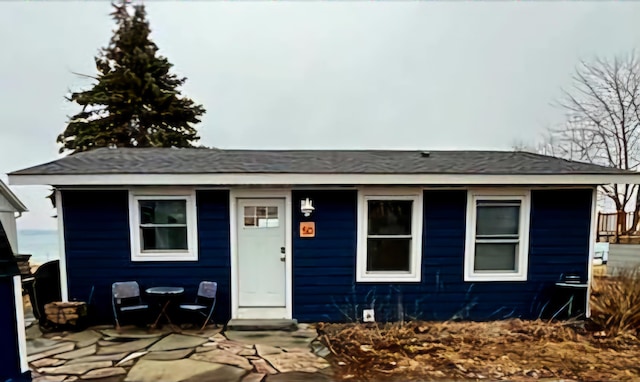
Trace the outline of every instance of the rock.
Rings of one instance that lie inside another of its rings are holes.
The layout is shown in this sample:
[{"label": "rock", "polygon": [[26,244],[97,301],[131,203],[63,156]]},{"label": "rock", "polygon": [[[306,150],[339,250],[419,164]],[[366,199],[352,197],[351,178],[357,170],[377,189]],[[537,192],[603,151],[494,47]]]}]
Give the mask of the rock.
[{"label": "rock", "polygon": [[250,361],[251,363],[254,367],[256,372],[264,374],[275,374],[279,372],[275,369],[263,359],[258,359],[256,360],[252,360]]},{"label": "rock", "polygon": [[216,349],[207,352],[197,353],[194,354],[189,358],[194,360],[225,364],[233,366],[239,367],[246,370],[252,370],[253,368],[247,359],[241,356],[236,355],[220,349]]},{"label": "rock", "polygon": [[187,379],[182,382],[200,382],[204,381],[211,382],[237,382],[246,372],[245,370],[231,366],[223,365],[220,368],[212,372],[207,372],[199,374],[193,377]]},{"label": "rock", "polygon": [[282,373],[297,371],[315,372],[319,369],[329,367],[329,363],[324,359],[315,355],[310,352],[302,353],[295,352],[293,353],[287,353],[275,354],[263,356],[272,366]]},{"label": "rock", "polygon": [[[44,339],[38,339],[36,340],[27,341],[27,362],[31,362],[40,359],[49,357],[53,355],[61,353],[68,352],[74,349],[74,343],[70,342],[60,342],[52,341]],[[45,343],[41,347],[32,343],[36,341],[50,341]]]},{"label": "rock", "polygon": [[83,348],[95,344],[102,338],[101,334],[93,330],[86,330],[84,331],[70,334],[63,338],[66,340],[75,342],[78,348]]},{"label": "rock", "polygon": [[31,366],[35,368],[49,367],[54,366],[58,366],[65,363],[66,361],[64,360],[52,358],[45,358],[31,362]]},{"label": "rock", "polygon": [[147,351],[142,351],[140,352],[136,352],[129,355],[117,363],[115,366],[120,366],[125,364],[129,361],[131,361],[135,359],[143,356],[149,352]]},{"label": "rock", "polygon": [[254,372],[247,374],[242,380],[242,382],[261,382],[264,378],[266,374],[262,373],[255,373]]},{"label": "rock", "polygon": [[61,359],[69,360],[86,357],[95,354],[98,349],[94,343],[93,345],[83,348],[68,352],[58,354],[53,357]]},{"label": "rock", "polygon": [[102,347],[98,349],[97,354],[112,354],[126,352],[133,352],[141,350],[146,348],[158,341],[158,338],[150,338],[148,339],[142,339],[134,341],[119,344],[106,347]]},{"label": "rock", "polygon": [[112,366],[112,361],[98,361],[96,362],[91,362],[79,363],[70,365],[66,365],[55,367],[48,367],[39,369],[38,372],[42,374],[48,374],[57,375],[61,374],[70,375],[80,375],[85,373],[88,371],[95,369],[110,367]]},{"label": "rock", "polygon": [[64,379],[64,382],[74,382],[78,380],[79,378],[76,376],[68,376],[68,377]]},{"label": "rock", "polygon": [[101,330],[102,334],[107,337],[122,339],[146,339],[162,337],[170,332],[166,330],[160,330],[151,332],[145,329],[132,328],[130,329],[122,329],[119,331],[112,329]]},{"label": "rock", "polygon": [[122,375],[126,374],[126,370],[121,367],[111,367],[109,368],[95,369],[90,371],[82,376],[80,377],[83,379],[94,379],[110,377],[115,376]]},{"label": "rock", "polygon": [[171,334],[158,342],[149,349],[151,351],[164,351],[181,349],[188,348],[194,348],[208,341],[206,338],[185,335],[177,334]]},{"label": "rock", "polygon": [[168,381],[183,381],[205,373],[217,371],[223,367],[222,365],[188,359],[184,359],[172,361],[161,361],[140,359],[132,368],[125,379],[128,382],[145,382]]},{"label": "rock", "polygon": [[119,361],[125,357],[130,353],[124,352],[122,353],[109,354],[101,355],[95,355],[82,358],[78,359],[71,360],[66,363],[68,365],[80,363],[92,362],[101,361]]},{"label": "rock", "polygon": [[176,360],[185,358],[189,356],[193,351],[192,349],[177,349],[179,350],[168,351],[164,351],[150,352],[141,359],[152,360]]},{"label": "rock", "polygon": [[214,347],[218,346],[218,342],[208,342],[201,345],[204,347]]},{"label": "rock", "polygon": [[128,360],[128,361],[121,363],[120,364],[121,367],[129,367],[134,365],[135,361],[136,360]]},{"label": "rock", "polygon": [[282,353],[282,350],[273,346],[268,345],[256,344],[255,349],[258,355],[262,357],[266,356],[264,355],[269,355],[278,354]]}]

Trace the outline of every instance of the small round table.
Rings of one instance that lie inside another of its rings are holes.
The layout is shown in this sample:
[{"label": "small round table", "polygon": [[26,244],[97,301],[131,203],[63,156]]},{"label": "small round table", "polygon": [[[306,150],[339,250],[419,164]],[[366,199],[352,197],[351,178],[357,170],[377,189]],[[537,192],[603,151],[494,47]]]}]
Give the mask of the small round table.
[{"label": "small round table", "polygon": [[154,287],[146,289],[145,292],[149,295],[154,297],[158,299],[161,309],[155,321],[151,327],[155,329],[161,317],[164,316],[171,327],[175,329],[176,327],[172,322],[167,312],[167,309],[170,305],[172,301],[181,296],[184,292],[184,288],[180,287],[172,287],[163,286],[159,287]]}]

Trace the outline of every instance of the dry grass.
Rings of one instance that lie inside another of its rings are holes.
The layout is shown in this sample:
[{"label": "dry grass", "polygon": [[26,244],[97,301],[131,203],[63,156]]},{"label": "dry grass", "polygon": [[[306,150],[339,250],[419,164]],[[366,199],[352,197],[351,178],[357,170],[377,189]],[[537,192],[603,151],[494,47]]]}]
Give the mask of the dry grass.
[{"label": "dry grass", "polygon": [[583,329],[564,323],[552,323],[540,321],[524,321],[516,319],[483,323],[475,322],[414,322],[403,324],[374,325],[352,324],[319,326],[320,339],[331,351],[337,379],[367,381],[390,380],[473,380],[479,379],[520,381],[544,378],[569,379],[585,381],[620,380],[640,380],[640,347],[637,341],[619,337],[615,339],[595,336]]},{"label": "dry grass", "polygon": [[592,292],[591,305],[591,321],[598,327],[609,335],[613,336],[626,335],[637,335],[640,328],[640,268],[632,270],[623,270],[617,273],[616,277],[599,277],[594,279]]},{"label": "dry grass", "polygon": [[598,277],[594,281],[591,299],[592,318],[585,327],[582,322],[557,322],[512,320],[488,322],[412,322],[404,324],[319,324],[318,329],[321,342],[330,349],[337,378],[345,380],[371,381],[384,380],[533,380],[541,378],[566,379],[585,381],[620,380],[640,380],[640,339],[640,269],[632,271],[622,271],[615,277]]}]

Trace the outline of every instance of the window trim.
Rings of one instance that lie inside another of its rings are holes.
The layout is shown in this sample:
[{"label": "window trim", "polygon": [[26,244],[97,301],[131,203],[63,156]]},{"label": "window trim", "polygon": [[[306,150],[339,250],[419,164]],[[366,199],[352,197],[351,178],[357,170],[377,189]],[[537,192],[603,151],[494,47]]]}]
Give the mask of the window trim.
[{"label": "window trim", "polygon": [[[129,190],[129,216],[131,249],[131,262],[163,261],[198,261],[197,218],[196,197],[195,190],[183,191],[161,190],[153,190],[137,191]],[[187,251],[168,250],[141,251],[139,200],[184,200],[186,204],[187,240]]]},{"label": "window trim", "polygon": [[[358,189],[358,196],[357,245],[356,268],[356,282],[420,282],[422,274],[422,248],[423,234],[422,230],[423,210],[423,193],[422,189],[412,189]],[[410,261],[411,271],[407,273],[394,271],[382,272],[367,272],[366,268],[367,264],[367,231],[368,211],[367,204],[369,200],[408,200],[413,201],[412,212],[411,248]]]},{"label": "window trim", "polygon": [[[527,281],[529,257],[529,237],[530,215],[531,211],[530,204],[530,190],[467,190],[466,230],[465,243],[464,268],[464,281]],[[476,217],[477,213],[476,204],[477,200],[518,200],[521,202],[520,211],[518,257],[516,263],[518,268],[518,272],[507,272],[475,271],[474,269],[476,234]]]}]

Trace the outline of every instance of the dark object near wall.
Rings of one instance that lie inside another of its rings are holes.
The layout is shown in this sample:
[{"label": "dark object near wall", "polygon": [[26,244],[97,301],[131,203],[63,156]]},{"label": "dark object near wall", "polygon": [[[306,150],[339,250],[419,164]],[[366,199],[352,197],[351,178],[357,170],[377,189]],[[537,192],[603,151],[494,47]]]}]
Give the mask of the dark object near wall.
[{"label": "dark object near wall", "polygon": [[59,267],[59,260],[54,260],[41,265],[31,279],[24,279],[23,286],[29,295],[32,304],[34,316],[39,319],[41,325],[46,321],[45,306],[48,303],[61,300],[60,274]]}]

